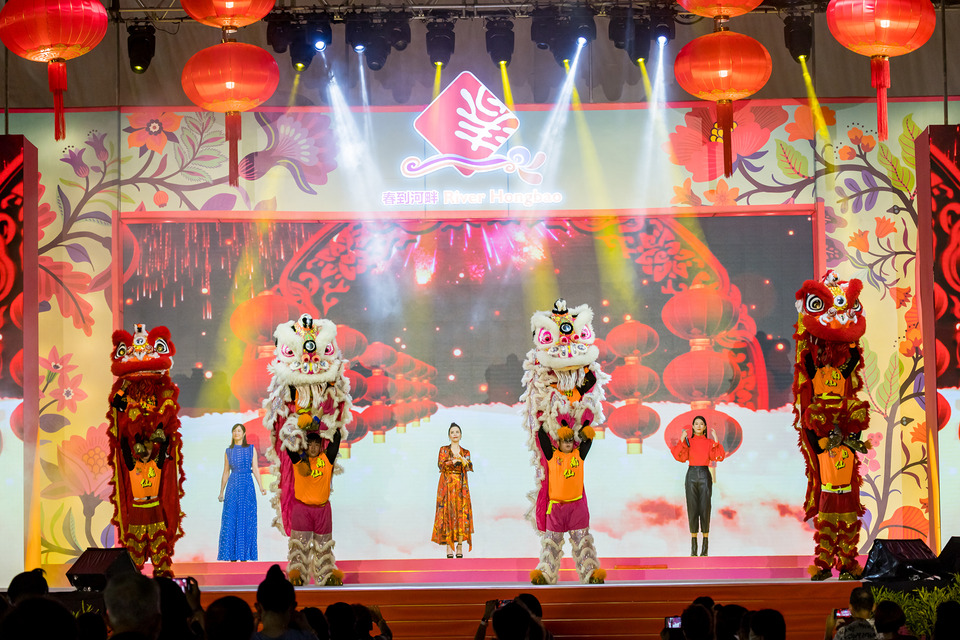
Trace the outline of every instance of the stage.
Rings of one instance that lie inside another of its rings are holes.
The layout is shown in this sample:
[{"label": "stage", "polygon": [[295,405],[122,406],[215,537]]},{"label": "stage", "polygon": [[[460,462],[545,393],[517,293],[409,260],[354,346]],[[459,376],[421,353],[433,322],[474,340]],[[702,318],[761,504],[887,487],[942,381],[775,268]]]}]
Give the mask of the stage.
[{"label": "stage", "polygon": [[[298,607],[324,607],[338,601],[379,605],[397,640],[462,640],[473,637],[486,600],[511,598],[524,591],[535,593],[543,605],[545,623],[557,639],[657,638],[665,616],[678,615],[698,596],[708,595],[720,603],[738,603],[750,609],[777,608],[785,615],[789,640],[821,640],[825,618],[833,608],[846,606],[851,589],[860,583],[839,581],[835,578],[818,584],[810,581],[806,570],[809,556],[666,557],[600,558],[609,575],[605,585],[579,585],[571,558],[564,558],[558,586],[531,586],[526,578],[536,562],[533,558],[340,561],[338,565],[345,574],[345,585],[335,588],[310,586],[297,588]],[[272,562],[220,563],[178,563],[174,566],[177,575],[197,577],[205,605],[222,596],[232,594],[254,603],[257,584]]]}]

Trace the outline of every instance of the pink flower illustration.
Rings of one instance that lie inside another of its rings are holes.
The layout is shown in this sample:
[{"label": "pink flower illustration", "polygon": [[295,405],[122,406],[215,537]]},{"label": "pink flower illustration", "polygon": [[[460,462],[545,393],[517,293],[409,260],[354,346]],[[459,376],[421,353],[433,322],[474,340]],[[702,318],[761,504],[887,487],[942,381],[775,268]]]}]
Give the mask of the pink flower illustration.
[{"label": "pink flower illustration", "polygon": [[109,462],[109,443],[107,435],[107,424],[104,423],[97,427],[90,427],[84,436],[75,435],[59,444],[57,450],[57,464],[53,475],[51,484],[44,488],[41,495],[45,498],[56,499],[72,496],[79,496],[84,506],[84,515],[90,517],[98,504],[109,499],[111,490],[109,484],[112,474]]},{"label": "pink flower illustration", "polygon": [[69,364],[73,354],[68,354],[60,355],[56,346],[53,346],[47,358],[39,357],[39,362],[41,367],[55,373],[68,373],[76,369],[77,365]]},{"label": "pink flower illustration", "polygon": [[82,374],[71,378],[64,373],[59,376],[59,387],[50,392],[50,396],[57,400],[57,412],[62,412],[66,410],[73,413],[77,412],[77,402],[86,399],[87,395],[80,387],[82,380]]}]

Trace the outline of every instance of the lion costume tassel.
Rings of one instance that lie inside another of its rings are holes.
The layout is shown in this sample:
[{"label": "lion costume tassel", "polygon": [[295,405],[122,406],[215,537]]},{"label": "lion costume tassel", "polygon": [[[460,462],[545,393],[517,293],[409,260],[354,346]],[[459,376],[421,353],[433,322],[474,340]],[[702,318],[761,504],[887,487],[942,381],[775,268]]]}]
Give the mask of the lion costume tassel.
[{"label": "lion costume tassel", "polygon": [[264,405],[264,424],[271,434],[271,445],[267,452],[271,474],[280,479],[271,487],[274,492],[272,503],[278,513],[273,523],[288,537],[288,577],[294,585],[305,585],[312,574],[316,585],[339,585],[343,583],[343,575],[336,566],[333,552],[332,515],[329,500],[332,476],[342,471],[336,461],[341,439],[347,435],[346,426],[352,418],[349,380],[344,375],[347,365],[336,344],[336,324],[304,314],[298,320],[278,325],[274,335],[276,345],[275,358],[268,366],[272,378]]},{"label": "lion costume tassel", "polygon": [[556,584],[565,534],[569,534],[580,581],[584,583],[603,583],[606,573],[600,566],[589,529],[589,514],[586,495],[583,489],[584,462],[594,436],[592,425],[604,422],[601,404],[604,398],[603,386],[609,379],[596,362],[599,356],[592,325],[593,312],[585,304],[569,310],[564,299],[557,299],[552,311],[537,311],[530,320],[535,347],[528,352],[523,365],[525,390],[520,399],[524,404],[525,426],[536,472],[537,489],[530,494],[532,506],[527,516],[535,525],[541,536],[540,564],[530,573],[533,584]]},{"label": "lion costume tassel", "polygon": [[840,579],[857,579],[863,571],[856,558],[864,508],[860,501],[861,478],[857,453],[864,453],[870,445],[860,439],[860,433],[868,427],[868,404],[855,396],[861,385],[859,374],[864,364],[860,342],[867,325],[859,299],[862,288],[861,280],[840,281],[835,272],[829,271],[821,281],[807,280],[796,295],[796,307],[799,315],[794,336],[796,343],[796,358],[793,383],[795,423],[799,433],[799,444],[805,460],[808,483],[804,507],[806,519],[815,518],[815,560],[809,570],[813,580],[824,580],[832,575],[832,568],[838,569]]},{"label": "lion costume tassel", "polygon": [[112,494],[111,498],[114,508],[112,522],[119,530],[120,540],[139,569],[150,559],[155,576],[171,576],[175,542],[183,535],[180,502],[184,480],[178,398],[179,391],[169,375],[175,350],[168,328],[160,326],[147,333],[144,324],[136,324],[133,334],[122,330],[114,332],[111,371],[117,378],[111,390],[111,408],[108,413]]}]

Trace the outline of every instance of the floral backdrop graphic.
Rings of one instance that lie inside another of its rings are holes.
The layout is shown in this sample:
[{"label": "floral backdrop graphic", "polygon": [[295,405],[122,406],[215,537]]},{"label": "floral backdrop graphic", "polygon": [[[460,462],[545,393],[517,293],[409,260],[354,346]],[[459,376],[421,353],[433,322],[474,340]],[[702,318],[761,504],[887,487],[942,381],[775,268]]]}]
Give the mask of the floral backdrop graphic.
[{"label": "floral backdrop graphic", "polygon": [[[782,367],[791,354],[792,294],[813,273],[812,256],[822,242],[826,267],[863,280],[868,321],[865,387],[873,411],[868,435],[877,447],[866,456],[864,498],[868,511],[862,547],[877,537],[927,537],[928,519],[923,370],[915,281],[917,193],[914,139],[939,110],[929,103],[890,103],[890,140],[877,143],[871,104],[823,105],[826,136],[817,133],[812,112],[803,102],[744,101],[735,112],[734,175],[724,179],[712,109],[699,104],[673,107],[662,114],[668,129],[650,153],[615,143],[625,136],[651,136],[650,111],[630,108],[581,112],[592,141],[569,132],[538,189],[562,194],[563,212],[604,210],[586,219],[556,219],[545,206],[428,204],[382,205],[384,193],[523,191],[506,173],[463,177],[449,169],[409,181],[399,174],[403,158],[424,150],[411,126],[415,110],[370,114],[372,154],[356,156],[338,137],[334,113],[320,109],[245,113],[240,188],[227,187],[222,122],[214,115],[188,110],[72,112],[68,147],[52,142],[46,114],[11,114],[11,128],[40,146],[40,357],[43,562],[56,569],[88,545],[113,542],[103,501],[101,440],[110,376],[106,363],[115,314],[124,322],[187,322],[173,332],[180,351],[174,375],[192,395],[192,421],[183,425],[212,450],[194,450],[198,468],[187,457],[188,495],[201,496],[204,476],[221,461],[223,427],[242,408],[233,377],[257,350],[230,330],[230,312],[265,290],[278,294],[293,307],[329,316],[395,348],[409,338],[408,352],[437,370],[414,398],[431,404],[433,434],[410,427],[424,461],[442,441],[436,422],[461,406],[482,414],[507,401],[529,314],[557,295],[588,302],[615,327],[626,314],[655,328],[662,346],[643,361],[660,376],[671,356],[688,347],[664,328],[657,312],[671,294],[698,282],[723,291],[747,307],[725,348],[743,374],[736,387],[714,398],[743,426],[741,449],[717,470],[728,506],[747,498],[735,483],[773,464],[793,474],[766,497],[771,515],[715,504],[717,526],[739,527],[729,554],[748,541],[746,517],[788,531],[773,553],[808,554],[810,532],[796,520],[802,493],[802,470],[783,396]],[[610,548],[664,519],[682,530],[675,508],[683,502],[676,487],[661,493],[610,491],[617,519],[597,523]],[[352,505],[350,476],[364,477],[367,459],[406,460],[403,437],[394,427],[382,448],[360,439],[335,497]],[[743,204],[786,216],[691,220],[634,217],[649,208],[683,207],[730,212]],[[608,433],[609,463],[649,490],[649,480],[616,436]],[[683,468],[666,458],[663,438],[653,437],[642,455],[680,486]],[[657,408],[664,426],[683,408],[662,384],[644,400]],[[457,307],[458,334],[471,337],[456,357],[440,316]],[[517,109],[527,144],[544,128],[546,113]],[[190,537],[202,518],[189,512],[183,549],[203,557],[203,544]],[[113,309],[112,269],[122,269],[122,309]],[[119,214],[134,220],[120,226],[122,254],[112,255],[114,222]],[[489,427],[512,433],[517,418],[507,409]],[[261,223],[242,225],[223,221],[245,212],[260,212]],[[196,222],[159,223],[169,212],[195,212]],[[764,298],[762,282],[774,269],[782,273],[773,294]],[[824,237],[811,239],[811,220],[822,209]],[[491,517],[511,518],[507,508],[492,496]],[[799,246],[805,267],[792,267],[784,258]],[[394,553],[416,557],[432,551],[413,544]],[[313,211],[324,212],[325,223],[295,222]],[[725,233],[747,240],[739,248],[722,246]],[[617,483],[600,473],[594,495]],[[712,226],[740,220],[741,229],[722,233]],[[540,219],[520,223],[512,216],[537,210]],[[0,456],[18,466],[14,449],[3,447]],[[482,353],[498,360],[475,365],[470,356]],[[453,211],[463,220],[431,222],[433,212],[449,219]],[[940,432],[941,443],[958,439],[952,429]],[[749,259],[776,266],[752,270]],[[362,558],[363,545],[343,550]],[[525,482],[525,455],[516,482]],[[943,504],[951,504],[945,482]]]}]

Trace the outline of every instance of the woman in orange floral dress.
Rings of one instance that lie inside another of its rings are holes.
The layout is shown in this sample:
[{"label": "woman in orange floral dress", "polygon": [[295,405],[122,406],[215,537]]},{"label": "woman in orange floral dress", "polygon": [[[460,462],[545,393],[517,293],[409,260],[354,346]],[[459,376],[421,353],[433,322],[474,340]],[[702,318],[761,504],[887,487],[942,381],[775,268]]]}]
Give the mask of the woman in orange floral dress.
[{"label": "woman in orange floral dress", "polygon": [[456,558],[463,558],[462,544],[465,540],[472,551],[473,515],[467,477],[466,473],[473,470],[469,451],[460,446],[461,428],[455,423],[451,423],[447,433],[451,444],[439,448],[438,465],[441,474],[438,487],[435,519],[431,541],[446,546],[448,559],[454,557],[454,544],[456,544]]}]

